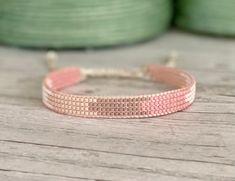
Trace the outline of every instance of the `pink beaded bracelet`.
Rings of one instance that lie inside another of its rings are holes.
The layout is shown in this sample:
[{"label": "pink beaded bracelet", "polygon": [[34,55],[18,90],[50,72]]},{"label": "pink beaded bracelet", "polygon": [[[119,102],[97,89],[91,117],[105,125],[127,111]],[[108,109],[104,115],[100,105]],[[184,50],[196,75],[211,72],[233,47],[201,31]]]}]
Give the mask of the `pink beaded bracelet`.
[{"label": "pink beaded bracelet", "polygon": [[[106,69],[100,69],[94,70],[84,69],[77,67],[71,67],[53,71],[46,76],[43,82],[42,90],[43,94],[43,102],[45,106],[54,111],[63,114],[75,116],[97,118],[141,118],[158,116],[173,113],[184,109],[191,105],[195,97],[195,80],[190,74],[178,69],[160,65],[154,64],[147,66],[145,71],[130,71]],[[60,90],[81,81],[90,76],[98,77],[103,76],[132,77],[137,78],[151,79],[155,81],[165,83],[177,87],[176,89],[159,93],[147,95],[129,96],[96,96],[74,95],[63,92]]]}]

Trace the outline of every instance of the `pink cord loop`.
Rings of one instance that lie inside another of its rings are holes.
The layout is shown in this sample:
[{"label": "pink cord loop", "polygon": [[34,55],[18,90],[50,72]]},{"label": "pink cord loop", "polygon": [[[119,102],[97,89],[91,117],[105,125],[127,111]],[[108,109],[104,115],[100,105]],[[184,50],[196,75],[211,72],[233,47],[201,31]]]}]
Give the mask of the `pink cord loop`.
[{"label": "pink cord loop", "polygon": [[[181,70],[160,65],[154,64],[152,65],[148,65],[144,75],[156,81],[175,86],[177,87],[176,89],[159,93],[149,95],[127,96],[94,96],[74,95],[62,92],[61,89],[71,86],[79,82],[85,76],[81,69],[77,67],[71,67],[53,71],[46,76],[43,82],[42,90],[43,96],[43,102],[45,106],[54,111],[63,114],[82,117],[101,118],[141,118],[159,116],[168,114],[183,110],[184,109],[191,105],[195,98],[196,83],[194,78],[189,74]],[[118,73],[114,71],[107,71],[110,74],[116,75]],[[99,71],[99,74],[94,75],[105,75],[105,71]],[[129,76],[127,72],[122,72],[121,76]],[[141,78],[142,74],[135,74],[132,74]],[[92,75],[92,72],[88,73]]]}]

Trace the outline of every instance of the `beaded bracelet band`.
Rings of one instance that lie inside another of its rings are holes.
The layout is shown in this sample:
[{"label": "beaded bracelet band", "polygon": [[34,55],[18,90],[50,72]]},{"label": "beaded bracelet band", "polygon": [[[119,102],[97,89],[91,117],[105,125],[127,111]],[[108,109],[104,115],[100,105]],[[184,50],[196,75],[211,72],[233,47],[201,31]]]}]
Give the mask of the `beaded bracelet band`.
[{"label": "beaded bracelet band", "polygon": [[[196,83],[194,79],[190,74],[178,69],[155,64],[147,66],[145,71],[134,70],[130,71],[106,69],[108,70],[99,69],[95,70],[84,69],[77,67],[71,67],[53,71],[46,76],[43,82],[42,90],[43,94],[43,103],[50,109],[58,113],[82,117],[105,118],[140,118],[164,115],[182,110],[191,105],[195,97],[195,85]],[[112,76],[126,78],[132,78],[151,79],[155,81],[175,86],[177,87],[176,89],[159,93],[147,95],[129,96],[96,96],[74,95],[62,92],[61,89],[65,88],[81,81],[88,77],[93,77],[97,77]]]}]

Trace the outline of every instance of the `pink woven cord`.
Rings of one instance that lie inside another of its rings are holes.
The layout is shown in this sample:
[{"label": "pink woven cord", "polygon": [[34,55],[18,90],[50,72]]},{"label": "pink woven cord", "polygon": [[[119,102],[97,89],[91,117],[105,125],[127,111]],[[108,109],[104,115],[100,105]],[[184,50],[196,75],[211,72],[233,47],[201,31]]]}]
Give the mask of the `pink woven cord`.
[{"label": "pink woven cord", "polygon": [[139,118],[159,116],[183,110],[184,109],[191,105],[195,97],[195,93],[196,83],[193,77],[189,74],[181,70],[160,65],[153,64],[148,66],[145,74],[151,77],[153,80],[175,86],[177,87],[177,89],[149,95],[127,96],[94,96],[74,95],[62,92],[60,90],[69,86],[71,86],[79,82],[84,75],[79,67],[73,67],[61,69],[48,74],[43,81],[43,103],[50,109],[56,112],[74,116],[98,118]]}]

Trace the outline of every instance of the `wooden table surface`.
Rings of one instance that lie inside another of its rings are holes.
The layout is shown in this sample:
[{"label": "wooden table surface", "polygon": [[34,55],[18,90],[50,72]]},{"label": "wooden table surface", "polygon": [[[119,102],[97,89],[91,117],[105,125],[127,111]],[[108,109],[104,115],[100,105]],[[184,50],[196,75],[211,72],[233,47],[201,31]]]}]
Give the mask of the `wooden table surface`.
[{"label": "wooden table surface", "polygon": [[[177,66],[190,72],[197,78],[197,94],[195,103],[188,109],[178,113],[160,117],[144,119],[125,119],[121,120],[101,119],[85,119],[60,115],[50,111],[43,106],[41,100],[41,81],[47,71],[44,60],[46,50],[34,50],[20,49],[1,46],[0,51],[0,181],[7,181],[73,181],[77,180],[118,181],[128,180],[141,181],[157,180],[190,181],[203,180],[230,181],[235,180],[235,39],[216,38],[173,31],[156,40],[137,45],[104,50],[68,51],[59,51],[59,66],[78,65],[89,67],[113,67],[124,68],[137,67],[147,63],[164,63],[163,58],[173,49],[178,51],[180,55]],[[136,94],[142,92],[150,92],[160,87],[144,82],[133,82],[133,80],[104,80],[90,80],[73,89],[67,91],[79,90],[82,94]]]}]

